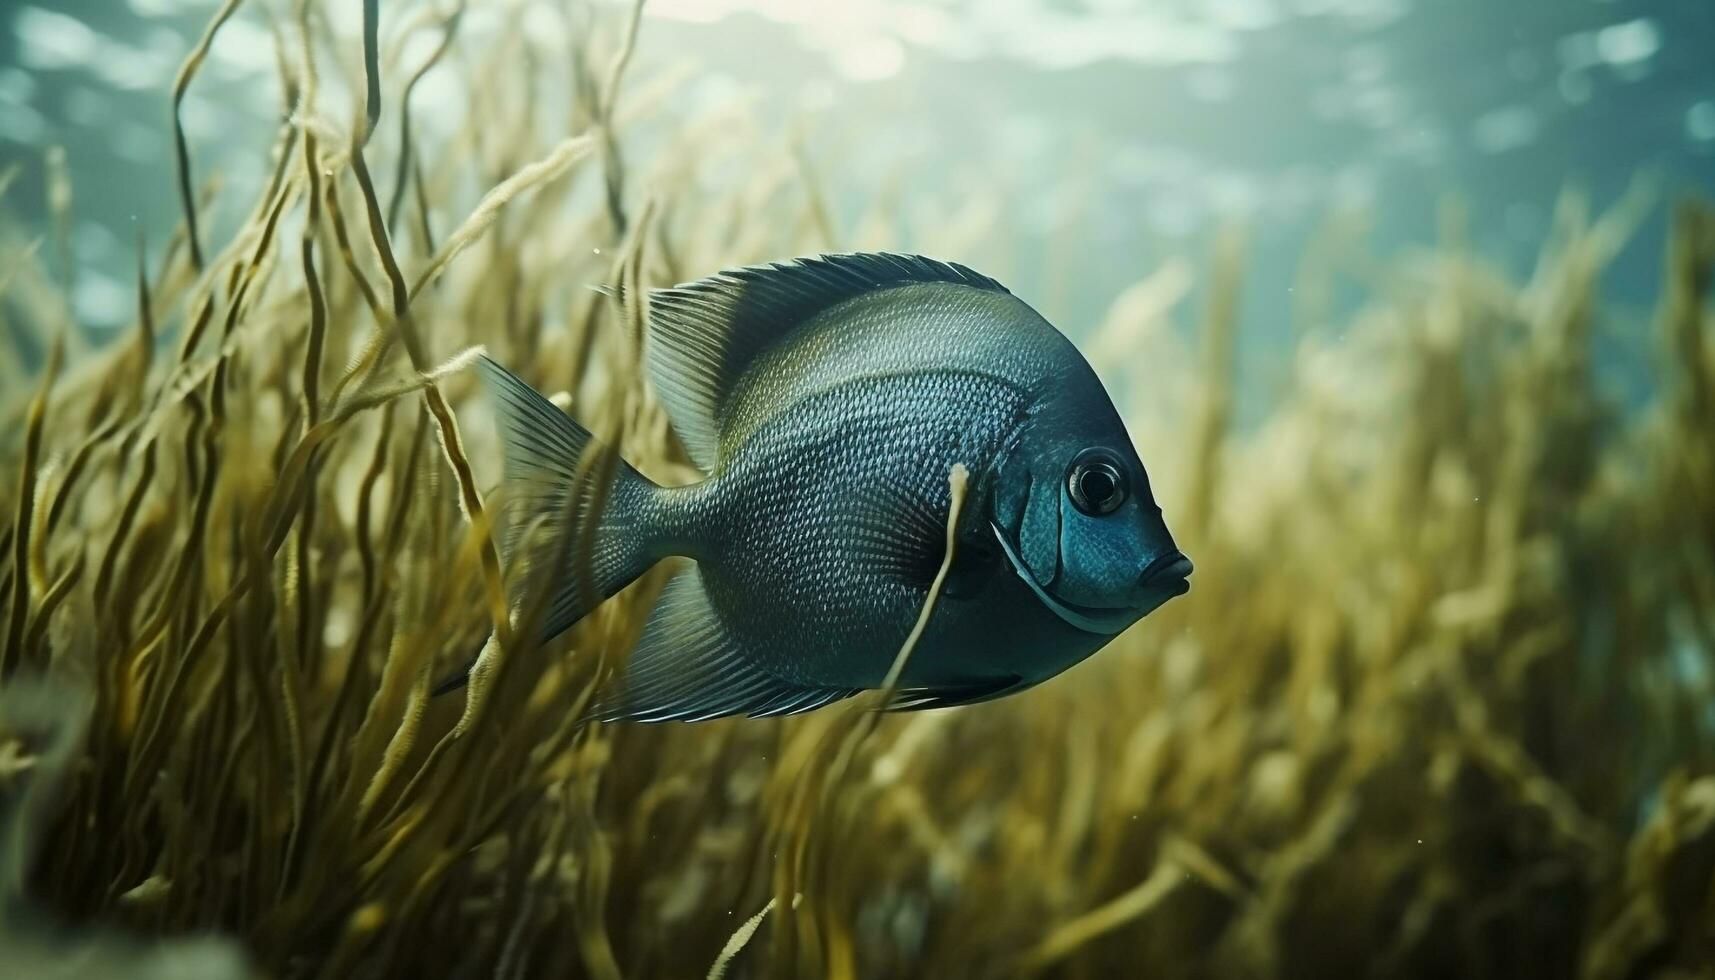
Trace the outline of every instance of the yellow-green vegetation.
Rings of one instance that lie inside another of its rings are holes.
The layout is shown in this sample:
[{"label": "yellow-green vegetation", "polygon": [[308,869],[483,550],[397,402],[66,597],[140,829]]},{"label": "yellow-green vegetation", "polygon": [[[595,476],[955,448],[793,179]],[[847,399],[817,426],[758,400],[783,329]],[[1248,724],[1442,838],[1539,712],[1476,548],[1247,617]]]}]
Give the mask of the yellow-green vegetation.
[{"label": "yellow-green vegetation", "polygon": [[[1330,324],[1317,305],[1336,263],[1306,261],[1298,333],[1264,424],[1241,432],[1232,421],[1241,249],[1230,239],[1209,264],[1209,314],[1181,331],[1164,311],[1183,266],[1145,277],[1086,342],[1140,438],[1176,535],[1198,564],[1193,588],[1080,668],[1024,695],[966,709],[882,717],[856,701],[797,719],[635,727],[575,724],[596,680],[627,652],[658,581],[653,575],[542,650],[524,642],[532,592],[492,542],[498,450],[487,410],[461,360],[478,343],[555,398],[657,480],[691,475],[636,367],[640,311],[598,296],[587,284],[662,285],[737,264],[831,248],[892,247],[896,216],[879,207],[854,229],[838,228],[803,157],[726,117],[687,118],[673,111],[676,75],[627,78],[638,19],[573,16],[563,63],[547,66],[513,35],[476,46],[458,38],[461,7],[395,13],[353,51],[307,2],[275,17],[288,107],[251,220],[225,239],[199,221],[211,193],[185,154],[181,229],[140,274],[133,335],[87,351],[22,228],[6,226],[0,289],[20,352],[5,351],[0,523],[1,965],[40,962],[138,937],[237,936],[261,976],[1587,977],[1715,977],[1715,362],[1708,291],[1715,271],[1715,213],[1696,203],[1677,208],[1653,326],[1617,321],[1598,300],[1598,276],[1646,204],[1591,218],[1570,198],[1529,281],[1516,284],[1456,247],[1356,271],[1374,292],[1354,321]],[[444,141],[413,137],[411,89],[426,67],[397,55],[420,32],[468,75],[467,123]],[[1652,403],[1624,413],[1598,394],[1592,338],[1621,329],[1660,352]],[[494,630],[502,637],[468,699],[426,693]],[[923,249],[955,260],[999,209],[973,206]],[[537,102],[548,77],[571,84],[569,113]],[[231,960],[199,946],[206,975],[231,975]],[[625,135],[643,119],[655,136],[646,153]],[[181,70],[176,92],[195,84],[199,53]]]}]

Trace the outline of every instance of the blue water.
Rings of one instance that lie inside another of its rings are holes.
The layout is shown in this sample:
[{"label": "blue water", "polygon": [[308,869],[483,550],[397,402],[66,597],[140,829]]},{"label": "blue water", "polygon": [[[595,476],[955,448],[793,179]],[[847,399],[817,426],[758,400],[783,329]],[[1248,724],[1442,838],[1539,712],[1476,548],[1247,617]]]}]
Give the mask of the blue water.
[{"label": "blue water", "polygon": [[[1581,188],[1600,211],[1640,178],[1650,178],[1662,202],[1607,274],[1603,295],[1622,333],[1642,331],[1655,298],[1668,203],[1683,193],[1715,193],[1715,3],[1704,0],[1181,0],[1142,2],[1007,0],[961,3],[846,2],[809,18],[796,0],[661,0],[648,6],[635,80],[678,62],[694,66],[681,108],[754,95],[762,134],[798,127],[847,230],[885,187],[896,187],[904,214],[944,213],[974,188],[1004,194],[1003,230],[960,259],[1003,270],[1015,287],[1075,334],[1097,319],[1115,292],[1179,254],[1206,266],[1216,231],[1242,225],[1248,238],[1242,328],[1245,371],[1266,379],[1290,335],[1293,283],[1311,235],[1334,214],[1362,213],[1369,229],[1357,249],[1371,259],[1436,245],[1446,205],[1463,206],[1467,243],[1515,275],[1528,274],[1560,194]],[[202,0],[60,0],[36,5],[0,2],[0,160],[26,167],[4,205],[38,226],[43,220],[42,146],[67,146],[77,201],[78,316],[89,328],[110,330],[130,317],[129,278],[138,231],[160,243],[177,217],[165,88],[212,6]],[[271,43],[259,12],[244,9],[222,38],[186,109],[200,174],[224,173],[235,211],[263,177],[265,146],[281,112]],[[1615,384],[1634,390],[1647,381],[1646,349],[1607,342]],[[500,16],[478,5],[464,29],[473,46]],[[450,76],[424,84],[428,102],[458,98]],[[1178,315],[1193,321],[1204,298],[1194,291]],[[383,3],[384,23],[420,8]],[[1348,307],[1369,289],[1343,291]]]}]

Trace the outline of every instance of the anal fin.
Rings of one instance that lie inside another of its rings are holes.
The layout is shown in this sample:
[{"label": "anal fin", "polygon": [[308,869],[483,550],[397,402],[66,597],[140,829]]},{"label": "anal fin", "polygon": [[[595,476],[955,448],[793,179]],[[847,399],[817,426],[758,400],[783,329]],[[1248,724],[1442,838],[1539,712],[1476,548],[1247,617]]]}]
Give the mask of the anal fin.
[{"label": "anal fin", "polygon": [[677,572],[662,593],[626,666],[599,694],[590,715],[595,720],[646,722],[706,720],[735,715],[757,717],[786,715],[812,710],[855,694],[857,689],[808,687],[781,679],[764,670],[731,634],[709,599],[700,570],[693,562]]}]

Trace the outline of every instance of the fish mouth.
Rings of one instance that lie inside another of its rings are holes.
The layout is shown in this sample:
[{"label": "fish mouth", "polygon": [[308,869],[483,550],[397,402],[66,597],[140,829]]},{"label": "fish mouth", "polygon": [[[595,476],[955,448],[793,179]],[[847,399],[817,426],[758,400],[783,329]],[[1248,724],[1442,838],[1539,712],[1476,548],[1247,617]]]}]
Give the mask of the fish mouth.
[{"label": "fish mouth", "polygon": [[1188,556],[1176,549],[1159,556],[1148,563],[1139,577],[1137,596],[1142,615],[1147,615],[1171,599],[1185,594],[1190,590],[1189,577],[1194,567]]},{"label": "fish mouth", "polygon": [[[1178,593],[1163,595],[1141,607],[1103,608],[1083,606],[1056,598],[1037,582],[999,527],[991,523],[991,529],[1013,569],[1037,597],[1062,620],[1074,627],[1087,632],[1107,636],[1116,635],[1148,612]],[[1190,588],[1181,578],[1181,592]]]},{"label": "fish mouth", "polygon": [[1159,556],[1146,565],[1139,577],[1139,585],[1147,589],[1179,589],[1172,594],[1182,594],[1189,589],[1188,578],[1195,568],[1188,556],[1176,549]]}]

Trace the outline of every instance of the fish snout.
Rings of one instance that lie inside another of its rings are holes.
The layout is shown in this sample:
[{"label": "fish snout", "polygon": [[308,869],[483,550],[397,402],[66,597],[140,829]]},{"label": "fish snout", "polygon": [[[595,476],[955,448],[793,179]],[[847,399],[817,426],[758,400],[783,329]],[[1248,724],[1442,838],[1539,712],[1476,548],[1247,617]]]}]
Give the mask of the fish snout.
[{"label": "fish snout", "polygon": [[1139,576],[1137,587],[1140,592],[1149,593],[1167,592],[1170,596],[1183,594],[1189,590],[1188,579],[1194,569],[1193,562],[1182,552],[1175,549],[1157,556],[1146,565]]}]

